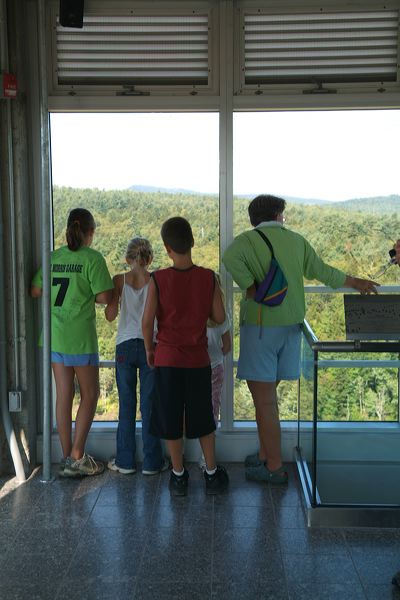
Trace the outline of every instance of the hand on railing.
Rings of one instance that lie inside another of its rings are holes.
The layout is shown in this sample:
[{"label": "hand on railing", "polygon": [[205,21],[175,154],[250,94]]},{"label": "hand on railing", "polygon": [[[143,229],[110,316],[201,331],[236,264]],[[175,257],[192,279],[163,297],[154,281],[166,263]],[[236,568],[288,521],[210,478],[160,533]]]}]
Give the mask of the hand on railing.
[{"label": "hand on railing", "polygon": [[371,280],[354,277],[350,276],[346,276],[346,279],[344,285],[346,287],[350,287],[355,289],[364,295],[369,294],[377,294],[378,292],[375,286],[379,286],[380,284]]}]

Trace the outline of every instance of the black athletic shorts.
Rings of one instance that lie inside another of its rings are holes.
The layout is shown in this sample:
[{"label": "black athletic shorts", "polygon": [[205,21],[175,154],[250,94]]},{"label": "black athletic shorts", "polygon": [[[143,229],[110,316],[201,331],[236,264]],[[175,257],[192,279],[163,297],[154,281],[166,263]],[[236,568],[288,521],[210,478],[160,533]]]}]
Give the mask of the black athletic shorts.
[{"label": "black athletic shorts", "polygon": [[185,437],[190,438],[198,438],[209,434],[216,429],[213,413],[211,387],[211,366],[200,368],[155,367],[155,385],[150,426],[150,433],[162,439],[171,440],[183,438],[183,423],[185,419]]}]

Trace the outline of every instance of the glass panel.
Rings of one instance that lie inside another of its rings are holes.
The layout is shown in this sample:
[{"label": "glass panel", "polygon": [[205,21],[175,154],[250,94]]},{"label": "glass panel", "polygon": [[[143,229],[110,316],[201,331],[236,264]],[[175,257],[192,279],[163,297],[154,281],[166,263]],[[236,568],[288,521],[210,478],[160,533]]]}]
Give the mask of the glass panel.
[{"label": "glass panel", "polygon": [[[118,419],[119,404],[118,399],[118,392],[115,379],[115,372],[114,368],[100,368],[99,374],[100,384],[100,395],[97,406],[96,415],[96,421],[117,421]],[[75,420],[80,401],[80,394],[79,385],[75,379],[75,395],[73,405],[73,419]],[[138,399],[136,415],[137,420],[141,420],[140,409],[140,403]],[[139,400],[140,392],[140,383],[138,378],[137,391],[137,397]]]},{"label": "glass panel", "polygon": [[303,336],[302,341],[301,370],[301,374],[299,388],[298,426],[298,446],[300,450],[302,459],[307,463],[309,473],[310,483],[312,475],[312,434],[313,426],[312,422],[313,416],[314,373],[314,354],[309,345]]},{"label": "glass panel", "polygon": [[[389,259],[388,252],[399,235],[400,219],[398,208],[400,193],[397,159],[397,141],[400,134],[400,110],[315,111],[234,113],[234,235],[250,227],[247,212],[248,201],[258,194],[267,193],[283,196],[287,201],[286,226],[305,236],[323,260],[354,275],[369,276],[377,274]],[[393,267],[378,279],[380,283],[398,284],[397,268]]]},{"label": "glass panel", "polygon": [[[219,270],[219,202],[218,113],[78,114],[51,114],[54,229],[54,248],[65,244],[65,226],[69,210],[78,206],[88,208],[94,215],[97,225],[92,247],[103,254],[112,275],[126,270],[125,252],[128,241],[136,235],[150,240],[154,251],[153,269],[169,266],[170,262],[160,237],[160,229],[164,220],[175,215],[183,216],[191,222],[195,241],[192,258],[196,263],[215,270]],[[96,312],[100,359],[114,360],[117,320],[109,324],[104,318],[104,307],[98,307]],[[115,371],[104,369],[102,390],[96,420],[117,419],[117,388],[109,388]]]},{"label": "glass panel", "polygon": [[[398,448],[398,432],[396,426],[392,429],[386,425],[381,426],[386,428],[380,432],[375,429],[369,433],[365,428],[358,432],[357,425],[342,428],[339,432],[326,431],[319,423],[317,444],[318,492],[322,503],[371,505],[400,504],[400,464]],[[318,407],[319,419],[327,411],[336,413],[336,420],[350,420],[354,415],[362,420],[383,421],[388,418],[392,420],[397,411],[397,369],[364,368],[366,369],[318,369]],[[382,433],[385,433],[385,442],[382,443]],[[334,380],[334,386],[329,387]]]}]

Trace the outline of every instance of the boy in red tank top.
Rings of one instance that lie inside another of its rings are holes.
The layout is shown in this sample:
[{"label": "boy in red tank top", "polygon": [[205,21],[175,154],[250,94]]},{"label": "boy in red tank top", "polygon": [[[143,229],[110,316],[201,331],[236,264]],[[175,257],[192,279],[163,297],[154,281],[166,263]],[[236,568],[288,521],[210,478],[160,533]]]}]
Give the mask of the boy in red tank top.
[{"label": "boy in red tank top", "polygon": [[[215,423],[213,415],[211,388],[211,370],[207,347],[206,328],[208,317],[217,323],[222,323],[226,317],[219,287],[215,282],[215,275],[213,271],[194,265],[190,256],[194,241],[190,224],[183,217],[172,217],[163,224],[161,234],[166,250],[173,263],[172,267],[154,272],[149,285],[142,326],[148,364],[155,368],[155,390],[150,428],[151,433],[166,440],[172,463],[170,486],[171,494],[183,496],[187,494],[189,475],[183,464],[183,424],[185,420],[185,434],[187,438],[199,438],[206,462],[204,474],[207,494],[216,494],[226,490],[229,480],[226,470],[215,463]],[[157,343],[152,342],[155,317],[158,323]]]}]

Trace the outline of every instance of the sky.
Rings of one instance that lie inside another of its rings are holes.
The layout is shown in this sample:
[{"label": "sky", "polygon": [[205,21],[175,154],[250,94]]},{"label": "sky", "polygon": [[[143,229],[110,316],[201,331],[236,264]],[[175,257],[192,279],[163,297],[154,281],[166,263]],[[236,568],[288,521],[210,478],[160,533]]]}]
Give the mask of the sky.
[{"label": "sky", "polygon": [[[381,195],[400,194],[400,182],[398,162],[398,145],[400,138],[400,110],[380,110],[376,111],[307,111],[234,113],[233,173],[235,195],[269,193],[290,197],[342,200]],[[105,114],[53,113],[51,118],[52,164],[53,184],[80,188],[125,189],[134,185],[146,185],[167,188],[180,188],[206,193],[218,193],[219,161],[218,150],[219,126],[218,113],[113,113]]]}]

